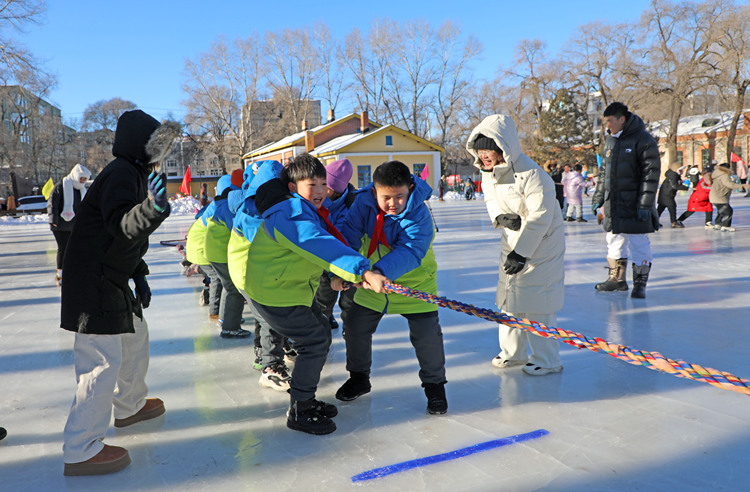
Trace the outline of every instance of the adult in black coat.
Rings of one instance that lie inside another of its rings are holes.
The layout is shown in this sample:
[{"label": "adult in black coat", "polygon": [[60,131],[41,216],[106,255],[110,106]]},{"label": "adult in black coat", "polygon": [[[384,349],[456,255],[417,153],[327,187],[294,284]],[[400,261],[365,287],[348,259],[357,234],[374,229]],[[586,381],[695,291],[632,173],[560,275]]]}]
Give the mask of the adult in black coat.
[{"label": "adult in black coat", "polygon": [[645,287],[652,261],[650,242],[647,234],[658,230],[658,219],[655,208],[655,202],[661,163],[656,141],[648,132],[642,119],[628,110],[627,106],[617,101],[609,105],[604,112],[605,121],[610,134],[605,143],[600,171],[595,192],[592,198],[592,210],[596,216],[597,208],[604,207],[604,219],[602,224],[607,234],[608,253],[607,258],[610,274],[606,281],[595,286],[598,291],[628,290],[625,275],[628,250],[633,261],[633,275],[634,287],[630,297],[645,298]]},{"label": "adult in black coat", "polygon": [[59,287],[62,275],[63,260],[69,238],[75,222],[75,216],[86,192],[85,184],[92,174],[88,169],[80,164],[76,164],[69,174],[55,185],[49,197],[47,207],[49,218],[50,227],[56,241],[58,248],[56,259],[56,281]]},{"label": "adult in black coat", "polygon": [[[166,177],[155,172],[171,148],[172,142],[179,134],[179,125],[173,122],[162,124],[141,110],[126,112],[119,118],[113,148],[114,158],[95,179],[79,209],[64,259],[65,278],[62,284],[61,327],[76,333],[74,346],[75,368],[78,387],[64,432],[64,475],[83,475],[109,473],[122,469],[131,462],[127,450],[103,444],[114,406],[115,426],[122,427],[163,414],[165,410],[162,401],[157,398],[146,399],[148,389],[144,381],[148,365],[148,332],[142,311],[150,302],[151,293],[145,278],[149,270],[143,258],[148,248],[148,236],[169,216],[170,210],[165,191]],[[134,279],[136,291],[135,297],[129,286],[129,279]]]},{"label": "adult in black coat", "polygon": [[660,217],[665,208],[669,211],[671,226],[673,228],[684,228],[682,222],[677,220],[675,196],[679,190],[688,190],[688,187],[682,184],[680,174],[677,172],[680,167],[679,162],[673,162],[665,173],[665,178],[659,189],[657,203],[658,203],[657,214]]}]

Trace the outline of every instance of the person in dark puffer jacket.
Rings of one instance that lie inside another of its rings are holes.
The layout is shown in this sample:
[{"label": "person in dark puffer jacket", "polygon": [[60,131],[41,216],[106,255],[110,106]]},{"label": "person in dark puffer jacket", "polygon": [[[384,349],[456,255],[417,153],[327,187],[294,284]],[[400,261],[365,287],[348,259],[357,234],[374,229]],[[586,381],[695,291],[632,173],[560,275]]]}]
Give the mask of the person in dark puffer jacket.
[{"label": "person in dark puffer jacket", "polygon": [[657,201],[658,205],[657,210],[657,216],[660,217],[663,211],[667,209],[669,213],[672,228],[685,228],[681,221],[677,219],[676,212],[676,206],[675,197],[678,191],[683,190],[688,190],[688,187],[682,184],[680,175],[678,171],[681,165],[677,162],[673,162],[665,173],[665,179],[662,183],[659,189]]},{"label": "person in dark puffer jacket", "polygon": [[603,226],[607,234],[609,277],[606,281],[595,285],[597,291],[628,291],[628,286],[625,280],[627,265],[626,251],[630,253],[633,264],[633,298],[645,298],[645,289],[652,263],[652,254],[648,234],[658,230],[658,220],[655,208],[655,201],[661,165],[657,143],[648,132],[642,119],[629,111],[627,106],[619,102],[614,102],[607,107],[603,113],[609,133],[604,147],[601,168],[592,202],[592,212],[596,215],[599,208],[604,210]]},{"label": "person in dark puffer jacket", "polygon": [[[151,293],[145,276],[150,272],[143,258],[148,248],[148,237],[169,216],[170,208],[166,195],[166,175],[157,173],[160,162],[171,149],[172,142],[180,133],[179,124],[172,122],[161,124],[142,110],[126,111],[118,120],[112,153],[115,157],[95,179],[79,209],[64,259],[65,280],[62,284],[61,328],[75,333],[74,350],[77,390],[64,431],[64,475],[89,475],[110,473],[120,470],[131,462],[126,449],[103,444],[114,406],[115,427],[124,427],[165,413],[163,402],[157,398],[146,398],[148,390],[145,381],[149,358],[147,325],[142,310],[150,305]],[[135,296],[128,283],[132,278],[135,285]]]}]

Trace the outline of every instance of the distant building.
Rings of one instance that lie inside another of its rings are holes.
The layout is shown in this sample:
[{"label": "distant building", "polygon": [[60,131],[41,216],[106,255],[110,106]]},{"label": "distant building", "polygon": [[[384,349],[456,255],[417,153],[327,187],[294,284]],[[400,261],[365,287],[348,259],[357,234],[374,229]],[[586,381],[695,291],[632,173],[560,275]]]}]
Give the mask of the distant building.
[{"label": "distant building", "polygon": [[[728,133],[734,111],[720,112],[684,117],[679,120],[677,140],[677,153],[676,160],[683,165],[696,165],[701,169],[714,160],[731,163],[731,156],[727,156],[726,147]],[[737,126],[733,152],[746,162],[750,145],[750,109],[744,109]],[[655,122],[651,126],[651,131],[654,137],[658,138],[660,151],[663,156],[666,152],[666,138],[669,125],[667,120]],[[661,171],[665,171],[669,164],[663,160]]]},{"label": "distant building", "polygon": [[307,152],[321,160],[325,164],[344,158],[349,159],[354,168],[352,184],[358,188],[370,184],[373,170],[385,161],[398,160],[406,164],[413,173],[419,176],[426,167],[429,173],[428,184],[436,191],[440,175],[440,158],[443,148],[431,142],[393,125],[382,125],[369,120],[367,110],[361,114],[353,113],[308,130],[301,131],[253,150],[242,157],[246,165],[263,160],[277,160],[285,165],[298,155]]}]

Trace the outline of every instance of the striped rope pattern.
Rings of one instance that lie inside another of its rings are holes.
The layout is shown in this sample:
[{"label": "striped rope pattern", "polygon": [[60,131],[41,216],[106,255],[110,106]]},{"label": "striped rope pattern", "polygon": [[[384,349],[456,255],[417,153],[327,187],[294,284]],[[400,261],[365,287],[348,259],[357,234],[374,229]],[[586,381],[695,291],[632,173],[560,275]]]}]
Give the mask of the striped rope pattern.
[{"label": "striped rope pattern", "polygon": [[609,342],[600,338],[590,338],[576,332],[548,326],[528,319],[520,319],[501,313],[413,289],[396,284],[386,283],[385,287],[388,292],[402,295],[509,326],[523,330],[545,338],[554,338],[580,349],[586,348],[595,352],[602,352],[630,364],[644,366],[650,369],[665,372],[678,377],[704,382],[722,389],[744,394],[750,396],[750,381],[738,377],[730,373],[709,368],[679,360],[669,359],[657,352],[648,352]]}]

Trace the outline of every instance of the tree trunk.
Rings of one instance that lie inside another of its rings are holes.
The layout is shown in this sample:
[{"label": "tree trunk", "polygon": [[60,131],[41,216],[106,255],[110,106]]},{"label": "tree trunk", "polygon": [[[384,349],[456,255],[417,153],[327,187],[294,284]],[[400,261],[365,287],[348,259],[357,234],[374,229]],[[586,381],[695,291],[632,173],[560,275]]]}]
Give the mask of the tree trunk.
[{"label": "tree trunk", "polygon": [[[737,93],[735,101],[735,108],[734,113],[728,133],[726,150],[727,162],[731,162],[731,157],[734,147],[734,143],[736,135],[736,132],[739,120],[742,116],[742,112],[744,104],[744,100],[747,87],[750,81],[743,81],[743,83],[737,86]],[[748,159],[746,156],[744,160]]]},{"label": "tree trunk", "polygon": [[682,102],[679,98],[674,98],[672,101],[669,130],[667,137],[666,154],[666,161],[668,164],[677,160],[677,141],[679,120],[681,116]]}]

